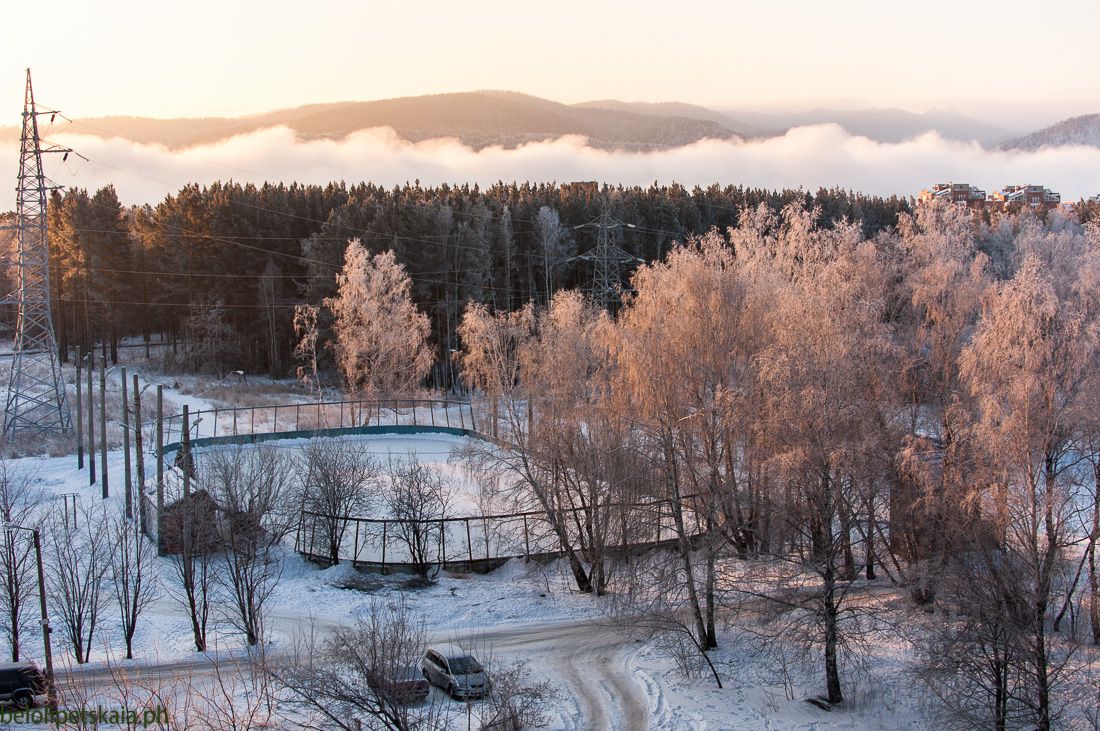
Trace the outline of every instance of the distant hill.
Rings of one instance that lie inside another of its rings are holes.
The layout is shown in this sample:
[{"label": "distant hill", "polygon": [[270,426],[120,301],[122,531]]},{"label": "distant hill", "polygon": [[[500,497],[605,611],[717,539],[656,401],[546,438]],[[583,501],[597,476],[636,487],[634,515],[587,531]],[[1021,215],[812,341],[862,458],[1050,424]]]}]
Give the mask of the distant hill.
[{"label": "distant hill", "polygon": [[[70,131],[104,137],[115,136],[146,144],[155,143],[176,149],[220,140],[280,124],[293,128],[302,139],[341,138],[355,131],[377,127],[392,127],[404,139],[412,141],[452,136],[477,149],[494,144],[512,147],[528,142],[555,139],[565,135],[584,135],[593,146],[608,149],[645,150],[680,146],[708,138],[728,139],[737,134],[716,121],[672,115],[648,115],[624,110],[567,105],[522,94],[507,92],[471,92],[410,97],[364,102],[343,102],[311,105],[236,118],[157,119],[137,117],[106,117],[76,120]],[[17,135],[17,130],[10,128],[0,131],[5,139]]]},{"label": "distant hill", "polygon": [[[991,148],[1020,133],[947,111],[934,110],[920,114],[889,108],[771,112],[714,109],[680,102],[627,102],[610,99],[566,104],[514,92],[477,91],[358,102],[354,101],[314,104],[233,118],[222,117],[171,119],[113,116],[77,120],[69,131],[103,137],[119,137],[143,144],[160,144],[175,149],[215,142],[276,125],[290,126],[302,139],[339,139],[359,130],[377,127],[392,127],[401,138],[412,141],[451,136],[477,149],[496,144],[508,147],[570,135],[584,135],[592,146],[605,149],[640,151],[677,147],[704,139],[763,138],[778,136],[795,127],[834,123],[851,133],[885,143],[896,143],[934,130],[947,139],[978,142]],[[9,141],[19,136],[16,127],[0,127],[0,140]]]},{"label": "distant hill", "polygon": [[580,108],[597,108],[630,112],[649,116],[690,118],[714,122],[748,137],[769,137],[781,134],[784,130],[769,126],[760,125],[733,118],[722,113],[702,106],[678,102],[626,102],[615,100],[597,100],[571,105]]},{"label": "distant hill", "polygon": [[1087,145],[1100,147],[1100,114],[1088,114],[1067,119],[1045,128],[1022,137],[1010,140],[1001,145],[1002,149],[1034,151],[1044,147],[1067,145]]},{"label": "distant hill", "polygon": [[976,141],[985,146],[993,146],[1013,136],[1016,132],[949,111],[933,110],[920,114],[893,108],[847,109],[817,109],[801,112],[757,112],[732,109],[724,112],[731,119],[735,119],[746,126],[753,125],[759,128],[785,130],[795,127],[820,124],[837,124],[853,135],[863,136],[884,143],[897,143],[934,130],[946,139],[961,141]]}]

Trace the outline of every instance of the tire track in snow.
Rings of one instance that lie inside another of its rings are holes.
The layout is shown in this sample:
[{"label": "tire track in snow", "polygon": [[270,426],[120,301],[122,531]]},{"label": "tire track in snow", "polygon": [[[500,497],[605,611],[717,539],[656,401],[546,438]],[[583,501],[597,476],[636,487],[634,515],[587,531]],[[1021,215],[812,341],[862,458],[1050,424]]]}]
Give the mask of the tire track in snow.
[{"label": "tire track in snow", "polygon": [[626,666],[626,651],[632,644],[631,638],[619,630],[601,622],[588,620],[550,623],[541,625],[486,629],[482,631],[453,634],[448,637],[490,647],[494,650],[523,650],[544,663],[569,686],[577,703],[580,715],[577,728],[595,731],[625,729],[644,731],[648,728],[648,704],[642,690],[628,673]]}]

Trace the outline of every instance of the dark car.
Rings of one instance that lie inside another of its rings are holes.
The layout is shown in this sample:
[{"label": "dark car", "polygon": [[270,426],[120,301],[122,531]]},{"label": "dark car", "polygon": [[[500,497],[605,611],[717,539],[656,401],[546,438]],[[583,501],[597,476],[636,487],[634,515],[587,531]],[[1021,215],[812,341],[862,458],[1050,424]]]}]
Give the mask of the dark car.
[{"label": "dark car", "polygon": [[26,709],[31,707],[35,704],[37,696],[45,695],[47,691],[47,682],[45,677],[34,663],[26,662],[0,664],[0,702],[12,704],[21,709]]},{"label": "dark car", "polygon": [[393,703],[402,704],[411,704],[418,703],[426,699],[429,693],[429,684],[417,667],[413,666],[407,666],[390,673],[371,670],[367,671],[367,679],[369,687],[382,695]]}]

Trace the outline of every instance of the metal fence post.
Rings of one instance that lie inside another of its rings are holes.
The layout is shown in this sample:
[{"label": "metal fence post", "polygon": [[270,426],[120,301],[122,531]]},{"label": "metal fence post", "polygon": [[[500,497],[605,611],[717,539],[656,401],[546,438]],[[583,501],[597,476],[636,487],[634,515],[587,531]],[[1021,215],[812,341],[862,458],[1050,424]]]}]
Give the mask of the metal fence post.
[{"label": "metal fence post", "polygon": [[386,572],[386,558],[387,536],[388,521],[383,520],[382,548],[381,563],[381,572],[384,576]]}]

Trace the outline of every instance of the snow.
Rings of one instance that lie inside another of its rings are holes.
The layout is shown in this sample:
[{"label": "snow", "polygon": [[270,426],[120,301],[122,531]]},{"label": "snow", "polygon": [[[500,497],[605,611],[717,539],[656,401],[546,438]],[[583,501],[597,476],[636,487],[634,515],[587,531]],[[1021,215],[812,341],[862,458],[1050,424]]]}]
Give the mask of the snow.
[{"label": "snow", "polygon": [[[762,655],[751,633],[726,626],[720,633],[720,647],[713,653],[725,686],[719,690],[707,672],[686,679],[651,637],[629,633],[629,627],[610,623],[605,600],[576,592],[566,566],[560,560],[541,564],[514,559],[488,575],[442,572],[429,587],[411,589],[406,575],[379,576],[360,573],[347,562],[326,569],[309,563],[288,547],[282,553],[282,578],[270,602],[266,628],[269,653],[289,652],[302,633],[346,625],[369,612],[373,602],[403,597],[424,622],[431,641],[456,642],[483,648],[502,660],[528,660],[532,676],[552,678],[563,690],[549,727],[555,729],[628,728],[639,711],[654,731],[678,729],[731,729],[897,731],[928,727],[927,695],[909,672],[912,654],[908,641],[885,630],[873,640],[863,670],[848,668],[845,707],[828,712],[804,702],[821,691],[818,657],[800,658],[796,646],[772,648],[786,658],[787,678],[776,654]],[[162,558],[156,561],[163,584],[139,624],[134,645],[136,665],[185,661],[196,657],[186,614],[167,588],[172,582],[170,563]],[[468,438],[426,434],[354,437],[380,459],[400,459],[412,452],[444,472],[463,491],[454,511],[476,510],[476,481],[456,455]],[[61,510],[61,494],[78,493],[81,505],[100,503],[100,484],[88,485],[87,471],[77,471],[75,455],[19,457],[11,465],[26,471],[47,494],[46,510]],[[96,635],[91,668],[118,662],[125,648],[113,602],[106,609]],[[218,614],[208,633],[212,655],[244,655],[243,638]],[[209,408],[220,404],[201,396],[201,382],[172,382],[166,390],[171,401]],[[119,450],[109,452],[111,493],[108,505],[122,511],[123,462]],[[62,669],[73,666],[57,617],[53,618],[55,664]],[[928,619],[899,607],[896,621],[918,628]],[[32,631],[23,643],[30,657],[39,658],[42,639]],[[278,449],[298,450],[305,440],[277,442]]]}]

